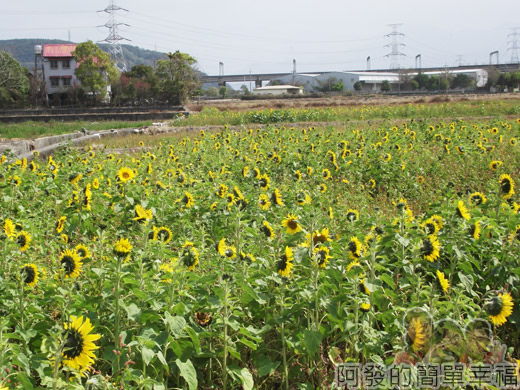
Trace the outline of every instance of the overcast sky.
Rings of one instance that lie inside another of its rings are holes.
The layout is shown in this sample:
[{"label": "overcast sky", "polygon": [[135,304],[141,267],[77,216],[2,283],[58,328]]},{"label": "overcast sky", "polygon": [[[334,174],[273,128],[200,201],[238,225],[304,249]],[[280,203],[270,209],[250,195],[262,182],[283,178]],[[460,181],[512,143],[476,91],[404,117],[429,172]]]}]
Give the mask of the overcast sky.
[{"label": "overcast sky", "polygon": [[[297,0],[115,0],[115,4],[129,10],[117,12],[117,21],[131,26],[120,26],[120,35],[130,40],[121,42],[164,52],[184,51],[197,58],[199,69],[211,75],[219,75],[219,62],[224,62],[224,73],[229,74],[280,72],[292,72],[292,59],[296,59],[298,72],[346,70],[362,70],[367,68],[366,58],[371,56],[371,69],[389,68],[391,47],[386,47],[392,40],[384,36],[392,32],[391,24],[400,24],[398,31],[405,36],[399,36],[402,45],[398,49],[406,56],[399,56],[399,67],[414,67],[416,55],[421,54],[423,67],[448,65],[489,63],[489,53],[499,49],[500,62],[510,62],[511,55],[512,28],[520,26],[520,0],[439,0],[433,1],[411,0],[323,0],[319,1]],[[27,38],[55,38],[79,42],[90,40],[97,42],[107,37],[109,29],[99,26],[108,22],[108,14],[95,11],[107,8],[109,0],[76,1],[72,0],[26,0],[12,1],[2,0],[0,15],[0,39]],[[520,27],[517,32],[520,47]]]}]

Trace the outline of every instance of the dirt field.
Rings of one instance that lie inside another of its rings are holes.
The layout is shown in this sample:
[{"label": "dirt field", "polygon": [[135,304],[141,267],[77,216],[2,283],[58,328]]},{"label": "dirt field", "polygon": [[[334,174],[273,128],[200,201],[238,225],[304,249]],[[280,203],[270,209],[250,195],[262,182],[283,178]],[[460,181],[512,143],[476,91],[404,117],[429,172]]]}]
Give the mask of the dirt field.
[{"label": "dirt field", "polygon": [[369,105],[398,105],[411,103],[414,104],[421,104],[449,102],[476,101],[489,100],[520,100],[520,94],[516,93],[511,93],[507,94],[484,94],[428,95],[424,96],[418,95],[396,96],[373,95],[365,96],[342,96],[315,98],[275,99],[244,100],[236,99],[227,99],[211,100],[196,102],[192,102],[186,105],[187,109],[193,112],[199,112],[205,107],[215,107],[221,111],[228,110],[250,110],[270,108],[298,108],[352,106]]}]

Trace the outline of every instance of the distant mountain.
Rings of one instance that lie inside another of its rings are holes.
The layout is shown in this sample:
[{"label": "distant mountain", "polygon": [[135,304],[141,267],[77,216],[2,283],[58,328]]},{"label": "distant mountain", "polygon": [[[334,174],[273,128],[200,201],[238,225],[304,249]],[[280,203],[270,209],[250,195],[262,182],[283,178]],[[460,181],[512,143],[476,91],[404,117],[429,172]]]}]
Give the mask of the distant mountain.
[{"label": "distant mountain", "polygon": [[[41,39],[13,39],[11,40],[0,40],[0,51],[7,51],[23,66],[30,70],[34,67],[34,46],[48,44],[73,43],[73,42],[61,40]],[[143,64],[153,66],[154,62],[160,59],[165,59],[166,55],[163,53],[155,51],[143,49],[135,46],[124,44],[122,47],[128,70],[130,70],[134,65]],[[101,49],[108,52],[109,44],[97,44]]]}]

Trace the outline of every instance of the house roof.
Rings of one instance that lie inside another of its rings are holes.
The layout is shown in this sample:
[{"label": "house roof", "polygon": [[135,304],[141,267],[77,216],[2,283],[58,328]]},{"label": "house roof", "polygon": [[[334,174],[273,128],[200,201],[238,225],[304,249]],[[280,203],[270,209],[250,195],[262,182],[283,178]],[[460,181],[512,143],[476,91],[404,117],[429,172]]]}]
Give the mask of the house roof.
[{"label": "house roof", "polygon": [[43,48],[43,57],[60,58],[69,57],[73,57],[72,53],[76,48],[77,44],[45,44]]}]

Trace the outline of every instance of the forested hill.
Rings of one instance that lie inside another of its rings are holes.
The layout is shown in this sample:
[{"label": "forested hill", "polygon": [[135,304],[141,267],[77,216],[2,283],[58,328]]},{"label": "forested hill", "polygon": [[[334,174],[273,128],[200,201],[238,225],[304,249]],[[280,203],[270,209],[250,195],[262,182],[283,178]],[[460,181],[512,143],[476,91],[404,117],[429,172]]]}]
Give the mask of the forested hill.
[{"label": "forested hill", "polygon": [[[14,39],[10,40],[0,40],[0,51],[7,51],[23,66],[29,69],[34,68],[34,46],[38,45],[64,43],[72,43],[72,42],[60,40],[40,39]],[[153,65],[156,60],[166,58],[165,54],[155,51],[143,49],[132,45],[122,45],[123,51],[128,70],[130,69],[135,65],[142,64],[149,65]],[[97,44],[101,49],[108,52],[108,44]]]}]

